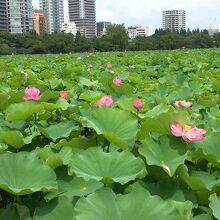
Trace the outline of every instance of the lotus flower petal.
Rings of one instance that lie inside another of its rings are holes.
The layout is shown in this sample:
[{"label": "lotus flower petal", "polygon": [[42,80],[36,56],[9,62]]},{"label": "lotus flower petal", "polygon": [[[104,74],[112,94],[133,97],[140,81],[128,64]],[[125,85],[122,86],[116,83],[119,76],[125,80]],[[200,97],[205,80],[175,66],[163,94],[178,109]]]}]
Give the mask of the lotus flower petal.
[{"label": "lotus flower petal", "polygon": [[25,91],[25,96],[23,96],[23,98],[25,101],[30,100],[39,100],[40,98],[40,90],[38,88],[32,87],[28,87],[30,88],[26,88]]},{"label": "lotus flower petal", "polygon": [[133,107],[139,110],[140,109],[143,107],[143,103],[142,103],[141,99],[137,98],[133,101]]}]

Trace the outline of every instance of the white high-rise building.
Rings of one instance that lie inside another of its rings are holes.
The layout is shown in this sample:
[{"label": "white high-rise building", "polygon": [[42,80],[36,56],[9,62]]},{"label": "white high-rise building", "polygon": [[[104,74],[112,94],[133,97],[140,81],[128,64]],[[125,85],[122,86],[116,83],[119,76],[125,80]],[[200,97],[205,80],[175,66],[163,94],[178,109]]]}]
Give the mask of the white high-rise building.
[{"label": "white high-rise building", "polygon": [[7,13],[8,19],[8,31],[12,33],[21,33],[28,32],[33,30],[33,17],[32,4],[32,0],[6,0]]},{"label": "white high-rise building", "polygon": [[140,26],[134,26],[134,27],[132,26],[127,28],[129,38],[132,39],[133,39],[139,36],[144,37],[150,36],[149,35],[149,28],[146,26],[142,26],[138,25]]},{"label": "white high-rise building", "polygon": [[65,21],[67,22],[62,23],[62,26],[61,31],[65,33],[70,33],[74,35],[77,33],[76,25],[75,22]]},{"label": "white high-rise building", "polygon": [[46,21],[47,33],[60,32],[61,30],[62,24],[64,21],[64,11],[63,0],[40,0],[40,11],[41,9],[46,17]]},{"label": "white high-rise building", "polygon": [[168,11],[163,11],[162,15],[163,29],[168,29],[172,31],[174,30],[176,31],[180,31],[181,29],[185,30],[186,28],[186,15],[185,10],[166,10]]}]

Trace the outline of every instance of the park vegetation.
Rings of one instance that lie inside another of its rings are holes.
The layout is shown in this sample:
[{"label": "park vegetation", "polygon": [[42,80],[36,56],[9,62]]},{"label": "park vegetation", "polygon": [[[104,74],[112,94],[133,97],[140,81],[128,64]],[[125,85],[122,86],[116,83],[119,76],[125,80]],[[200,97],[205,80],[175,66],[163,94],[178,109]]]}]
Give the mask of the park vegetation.
[{"label": "park vegetation", "polygon": [[207,30],[201,30],[197,29],[193,30],[181,30],[180,32],[167,30],[157,29],[153,35],[148,37],[138,37],[133,40],[129,39],[124,25],[110,25],[107,29],[106,35],[98,38],[86,38],[78,32],[76,35],[62,33],[57,33],[47,34],[40,36],[33,32],[32,33],[14,34],[4,32],[0,32],[0,55],[15,54],[46,54],[50,53],[54,54],[59,53],[88,52],[98,51],[96,52],[119,51],[126,51],[124,50],[135,51],[160,50],[186,49],[187,48],[191,49],[202,48],[213,48],[220,47],[220,33],[216,33],[213,37],[209,35]]}]

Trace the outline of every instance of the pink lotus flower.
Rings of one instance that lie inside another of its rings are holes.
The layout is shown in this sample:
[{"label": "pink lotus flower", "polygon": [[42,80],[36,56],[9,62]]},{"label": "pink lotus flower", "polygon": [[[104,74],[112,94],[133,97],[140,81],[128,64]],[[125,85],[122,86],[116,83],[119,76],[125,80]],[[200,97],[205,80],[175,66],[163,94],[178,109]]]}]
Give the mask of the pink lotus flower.
[{"label": "pink lotus flower", "polygon": [[122,80],[118,77],[116,77],[113,79],[113,83],[118,86],[122,84]]},{"label": "pink lotus flower", "polygon": [[175,103],[175,106],[180,107],[191,107],[192,106],[192,102],[188,102],[184,100],[182,101],[175,101],[174,105]]},{"label": "pink lotus flower", "polygon": [[67,99],[68,97],[68,93],[65,91],[60,91],[60,98]]},{"label": "pink lotus flower", "polygon": [[113,100],[111,96],[103,96],[102,98],[96,101],[95,105],[98,106],[112,106],[113,102]]},{"label": "pink lotus flower", "polygon": [[143,106],[141,99],[137,98],[133,101],[133,107],[137,109],[138,110],[142,108]]},{"label": "pink lotus flower", "polygon": [[179,137],[183,137],[181,138],[187,142],[190,142],[194,140],[197,141],[199,141],[205,138],[204,137],[203,135],[206,133],[206,130],[195,127],[197,126],[191,125],[185,125],[184,128],[179,124],[175,122],[170,125],[171,132],[174,136]]},{"label": "pink lotus flower", "polygon": [[113,66],[111,63],[109,64],[107,64],[107,68],[110,70],[112,70]]},{"label": "pink lotus flower", "polygon": [[32,87],[28,88],[28,86],[25,90],[25,96],[23,96],[23,99],[27,101],[28,100],[39,100],[40,98],[40,90],[38,88]]}]

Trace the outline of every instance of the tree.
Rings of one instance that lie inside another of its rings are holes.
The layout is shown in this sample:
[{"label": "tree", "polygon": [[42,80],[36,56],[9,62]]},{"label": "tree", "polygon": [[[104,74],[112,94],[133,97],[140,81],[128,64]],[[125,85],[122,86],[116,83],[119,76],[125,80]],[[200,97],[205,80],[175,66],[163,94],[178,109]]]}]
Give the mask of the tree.
[{"label": "tree", "polygon": [[108,26],[107,29],[106,37],[108,42],[110,42],[113,46],[113,50],[118,51],[123,51],[127,49],[128,43],[128,34],[124,25],[125,24],[113,24]]},{"label": "tree", "polygon": [[12,48],[11,48],[7,45],[9,44],[3,43],[1,44],[0,45],[0,54],[3,55],[8,55],[12,54],[13,51]]},{"label": "tree", "polygon": [[220,48],[220,33],[215,33],[213,37],[214,45],[219,48]]}]

